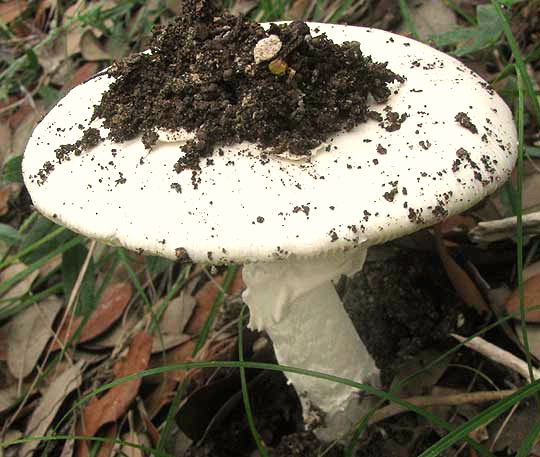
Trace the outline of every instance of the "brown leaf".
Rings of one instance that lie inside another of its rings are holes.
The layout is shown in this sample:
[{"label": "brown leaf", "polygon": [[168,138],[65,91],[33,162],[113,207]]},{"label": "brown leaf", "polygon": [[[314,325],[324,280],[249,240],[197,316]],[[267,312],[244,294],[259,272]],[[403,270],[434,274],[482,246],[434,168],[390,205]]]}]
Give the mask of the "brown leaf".
[{"label": "brown leaf", "polygon": [[12,133],[12,129],[4,117],[3,119],[0,119],[0,163],[3,164],[7,161],[6,160],[11,153]]},{"label": "brown leaf", "polygon": [[14,385],[8,386],[3,386],[0,389],[0,413],[2,413],[13,407],[17,402],[19,398],[17,385]]},{"label": "brown leaf", "polygon": [[77,69],[70,80],[65,83],[62,87],[62,92],[66,92],[70,89],[84,82],[97,72],[99,64],[95,62],[87,62]]},{"label": "brown leaf", "polygon": [[3,361],[7,360],[8,346],[8,333],[9,321],[8,323],[0,327],[0,361]]},{"label": "brown leaf", "polygon": [[457,264],[448,251],[441,236],[437,232],[436,240],[438,251],[442,262],[450,281],[461,298],[467,305],[473,307],[480,313],[489,311],[488,306],[477,286],[465,271]]},{"label": "brown leaf", "polygon": [[[92,339],[99,335],[109,328],[116,320],[120,318],[132,295],[132,287],[130,282],[123,282],[119,283],[111,283],[105,290],[99,303],[79,335],[78,344]],[[58,340],[63,344],[67,343],[77,330],[82,320],[80,317],[72,317],[68,316],[65,320],[64,324],[58,333],[58,338],[52,342],[51,350],[61,349]]]},{"label": "brown leaf", "polygon": [[[531,277],[523,283],[524,295],[524,303],[526,309],[531,308],[536,306],[540,306],[540,273]],[[506,303],[506,308],[509,313],[518,313],[516,317],[519,320],[519,314],[520,298],[519,289],[516,289],[509,298]],[[531,310],[526,313],[526,318],[527,322],[540,323],[540,308]]]},{"label": "brown leaf", "polygon": [[[172,299],[168,304],[160,323],[160,329],[163,334],[174,335],[182,334],[187,323],[190,319],[197,302],[195,298],[185,291],[182,291],[179,296]],[[155,306],[156,309],[160,309],[162,302],[158,302]]]},{"label": "brown leaf", "polygon": [[[2,296],[3,299],[14,298],[21,296],[28,292],[35,278],[39,275],[39,271],[35,270],[22,279],[5,292]],[[2,283],[9,280],[19,273],[25,270],[28,267],[22,263],[17,263],[9,266],[0,272],[0,283]]]},{"label": "brown leaf", "polygon": [[[94,436],[101,426],[108,423],[114,422],[125,414],[130,404],[137,394],[142,380],[139,378],[125,382],[110,389],[100,398],[93,397],[85,408],[83,415],[82,433],[86,436]],[[138,373],[146,369],[150,358],[152,343],[152,338],[147,332],[141,332],[134,337],[125,360],[118,362],[116,366],[117,378],[123,377]]]},{"label": "brown leaf", "polygon": [[9,123],[13,130],[10,155],[19,155],[23,154],[24,150],[34,128],[45,113],[44,104],[42,100],[37,100],[34,105],[35,108],[27,106],[23,106],[9,118]]},{"label": "brown leaf", "polygon": [[[74,365],[63,372],[46,388],[37,406],[34,410],[26,427],[25,436],[44,436],[55,417],[57,412],[69,393],[81,385],[82,381],[82,370],[85,363],[79,362]],[[24,443],[19,455],[32,455],[33,451],[40,445],[40,441],[36,440]]]},{"label": "brown leaf", "polygon": [[0,21],[5,23],[9,23],[18,17],[27,7],[27,0],[9,0],[4,3],[0,3]]},{"label": "brown leaf", "polygon": [[[192,317],[185,331],[190,334],[196,334],[201,330],[208,316],[208,314],[219,292],[218,284],[221,285],[223,281],[223,276],[218,276],[212,281],[208,281],[199,291],[195,296],[198,304]],[[240,268],[236,275],[229,291],[229,295],[234,295],[240,293],[245,287],[242,277],[242,271]]]},{"label": "brown leaf", "polygon": [[95,35],[92,30],[88,29],[83,32],[83,33],[80,39],[80,43],[81,53],[84,59],[88,61],[92,61],[109,60],[111,56],[104,48],[99,40]]},{"label": "brown leaf", "polygon": [[21,379],[27,376],[34,368],[37,362],[53,332],[52,329],[53,322],[57,314],[60,310],[63,302],[57,296],[50,296],[17,314],[10,322],[8,329],[8,356],[7,361],[10,372],[16,377]]}]

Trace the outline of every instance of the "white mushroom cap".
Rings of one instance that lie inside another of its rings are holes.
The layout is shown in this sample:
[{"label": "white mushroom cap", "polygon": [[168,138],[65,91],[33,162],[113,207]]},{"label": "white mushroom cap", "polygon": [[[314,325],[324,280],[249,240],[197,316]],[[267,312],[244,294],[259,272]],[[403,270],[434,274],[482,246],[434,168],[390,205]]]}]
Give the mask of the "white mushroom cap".
[{"label": "white mushroom cap", "polygon": [[[385,106],[407,118],[394,132],[387,121],[371,120],[346,133],[338,133],[316,150],[308,161],[293,162],[281,157],[262,155],[254,146],[246,143],[227,147],[201,164],[199,188],[193,188],[190,169],[178,174],[172,168],[182,153],[181,143],[162,141],[148,154],[140,140],[118,143],[106,142],[60,163],[54,152],[59,146],[76,142],[88,126],[94,107],[113,79],[103,74],[73,89],[37,126],[26,149],[23,164],[24,179],[36,207],[45,215],[85,235],[169,258],[187,255],[194,261],[256,261],[296,255],[304,256],[361,245],[368,246],[410,233],[472,206],[505,182],[514,165],[517,140],[511,112],[501,98],[479,77],[460,62],[421,43],[380,30],[334,25],[310,24],[313,33],[325,32],[334,42],[359,41],[363,53],[376,61],[388,61],[388,68],[406,78],[405,84],[394,83],[388,103],[370,107],[386,118]],[[46,161],[55,169],[39,177]],[[101,136],[106,137],[106,129],[101,128]]]}]

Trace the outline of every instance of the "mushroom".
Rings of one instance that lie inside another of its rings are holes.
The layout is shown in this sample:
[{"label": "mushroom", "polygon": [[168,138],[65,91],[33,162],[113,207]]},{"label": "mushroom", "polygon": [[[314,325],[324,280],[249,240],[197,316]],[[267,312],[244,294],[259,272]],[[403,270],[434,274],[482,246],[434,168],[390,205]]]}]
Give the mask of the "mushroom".
[{"label": "mushroom", "polygon": [[[406,78],[385,104],[371,106],[381,117],[335,135],[303,161],[291,161],[285,156],[262,155],[248,142],[227,147],[201,165],[198,187],[194,189],[191,170],[176,174],[172,166],[180,154],[179,137],[159,142],[149,154],[138,139],[115,145],[107,139],[98,146],[64,161],[54,155],[59,146],[80,140],[80,125],[88,128],[94,107],[112,80],[101,74],[73,89],[37,126],[26,149],[23,164],[24,180],[36,207],[47,217],[87,236],[150,254],[208,263],[244,262],[243,276],[247,287],[243,297],[250,309],[250,328],[268,332],[280,363],[345,377],[361,382],[377,383],[378,370],[346,314],[332,283],[341,275],[350,275],[362,268],[368,247],[420,230],[473,206],[505,182],[516,160],[516,133],[510,110],[486,82],[458,61],[423,44],[401,36],[374,29],[326,24],[309,24],[314,34],[323,33],[336,42],[359,41],[365,54],[387,62],[390,69]],[[311,407],[325,417],[317,430],[321,438],[329,441],[348,431],[366,408],[353,388],[289,372],[287,376],[304,402],[306,418]],[[92,124],[106,137],[97,120]]]}]

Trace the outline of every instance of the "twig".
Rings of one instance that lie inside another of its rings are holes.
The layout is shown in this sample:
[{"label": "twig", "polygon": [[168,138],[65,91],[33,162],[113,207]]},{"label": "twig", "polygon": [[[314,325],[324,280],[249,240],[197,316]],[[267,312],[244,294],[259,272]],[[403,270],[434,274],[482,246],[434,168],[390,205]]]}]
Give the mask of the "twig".
[{"label": "twig", "polygon": [[[465,404],[482,403],[499,400],[507,397],[516,392],[518,389],[508,389],[510,390],[489,391],[485,391],[437,396],[418,396],[405,399],[407,402],[419,407],[436,406],[455,406]],[[407,408],[401,406],[396,404],[390,404],[376,411],[369,420],[369,426],[386,419],[407,411]]]},{"label": "twig", "polygon": [[[478,336],[469,341],[465,342],[466,338],[456,334],[452,334],[450,335],[467,347],[476,351],[493,361],[501,364],[523,376],[529,382],[531,381],[529,368],[526,362],[507,351],[502,349]],[[536,379],[540,378],[540,370],[533,368],[532,373]]]}]

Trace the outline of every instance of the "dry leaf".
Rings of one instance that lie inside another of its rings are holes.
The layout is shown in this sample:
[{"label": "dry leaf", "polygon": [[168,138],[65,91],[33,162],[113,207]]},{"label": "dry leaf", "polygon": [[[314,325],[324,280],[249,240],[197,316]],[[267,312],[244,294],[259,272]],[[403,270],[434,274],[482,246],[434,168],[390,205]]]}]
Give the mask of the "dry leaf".
[{"label": "dry leaf", "polygon": [[17,183],[10,183],[5,185],[0,188],[0,216],[4,216],[8,213],[9,209],[9,201],[13,199],[18,193],[20,189],[20,185]]},{"label": "dry leaf", "polygon": [[[60,407],[70,392],[79,387],[82,382],[82,370],[85,363],[79,362],[62,372],[46,389],[37,407],[33,412],[27,424],[25,432],[25,437],[34,436],[45,436],[47,431]],[[32,455],[33,451],[40,445],[40,441],[36,440],[24,443],[19,455],[24,456]]]},{"label": "dry leaf", "polygon": [[[39,271],[35,270],[17,283],[2,295],[2,299],[15,298],[22,296],[30,290],[31,285],[36,277],[39,275]],[[17,263],[9,266],[0,272],[0,284],[11,279],[20,272],[24,271],[28,267],[22,263]]]},{"label": "dry leaf", "polygon": [[53,335],[52,325],[55,318],[62,306],[62,300],[55,296],[50,296],[17,314],[10,322],[8,329],[8,355],[7,362],[10,372],[16,377],[21,379],[27,376],[34,368],[49,339]]},{"label": "dry leaf", "polygon": [[[186,329],[186,333],[191,334],[197,334],[202,328],[210,310],[219,292],[217,285],[221,285],[223,281],[223,276],[219,276],[208,282],[199,290],[195,296],[198,305],[193,316]],[[229,291],[229,295],[235,295],[245,288],[245,285],[242,278],[242,271],[240,268],[236,275]]]},{"label": "dry leaf", "polygon": [[525,213],[540,211],[540,173],[536,173],[529,176],[526,176],[523,180],[523,197],[522,201],[523,211]]},{"label": "dry leaf", "polygon": [[[82,434],[89,436],[94,436],[100,427],[105,424],[113,422],[123,416],[130,404],[137,394],[141,383],[141,378],[137,378],[123,383],[108,390],[101,398],[93,397],[85,408],[83,413],[84,419],[82,425]],[[127,376],[141,372],[147,368],[150,357],[152,345],[152,338],[147,332],[141,332],[134,337],[125,360],[117,363],[116,373],[118,378]]]},{"label": "dry leaf", "polygon": [[[151,444],[147,436],[142,433],[138,433],[134,431],[131,431],[122,435],[122,440],[128,443],[144,446],[148,448],[152,445]],[[142,449],[127,445],[121,445],[117,451],[114,455],[118,457],[145,457],[145,454]]]},{"label": "dry leaf", "polygon": [[523,281],[526,281],[533,276],[538,275],[540,275],[540,261],[536,261],[526,266],[523,270]]},{"label": "dry leaf", "polygon": [[57,70],[63,60],[67,57],[66,50],[66,40],[65,35],[58,35],[56,39],[45,43],[47,44],[35,49],[35,53],[38,59],[39,64],[43,69],[45,75],[51,75]]},{"label": "dry leaf", "polygon": [[41,100],[36,100],[34,104],[35,108],[25,107],[28,109],[19,109],[15,114],[11,116],[9,121],[13,130],[10,156],[22,155],[26,147],[28,141],[34,128],[45,113],[45,109]]},{"label": "dry leaf", "polygon": [[[446,32],[455,28],[457,24],[457,17],[453,10],[442,0],[431,0],[429,1],[417,2],[413,8],[409,9],[420,40],[425,41],[432,35]],[[399,33],[405,34],[408,30],[406,24],[403,23]]]},{"label": "dry leaf", "polygon": [[80,39],[80,47],[81,53],[84,59],[88,61],[92,61],[109,60],[111,56],[104,48],[98,38],[94,34],[92,30],[88,29],[83,32],[83,33]]},{"label": "dry leaf", "polygon": [[12,407],[16,402],[18,398],[18,389],[17,385],[11,385],[13,386],[4,387],[0,389],[0,414]]},{"label": "dry leaf", "polygon": [[8,346],[7,337],[8,339],[8,333],[9,321],[8,323],[0,327],[0,361],[4,361],[7,360]]},{"label": "dry leaf", "polygon": [[10,0],[4,3],[0,3],[0,20],[6,24],[11,22],[18,17],[22,12],[26,10],[27,6],[27,0]]},{"label": "dry leaf", "polygon": [[84,82],[97,72],[99,64],[95,62],[87,62],[80,67],[75,71],[73,75],[62,87],[62,91],[66,92],[70,89]]},{"label": "dry leaf", "polygon": [[[160,329],[163,334],[176,335],[182,334],[188,322],[192,315],[197,302],[195,298],[185,291],[182,291],[179,296],[172,299],[169,303],[164,313],[160,323]],[[156,309],[160,309],[160,301],[155,305]]]},{"label": "dry leaf", "polygon": [[[109,328],[117,319],[119,319],[130,300],[132,295],[132,288],[131,283],[127,282],[109,284],[105,290],[99,303],[79,335],[78,344],[92,339],[99,335]],[[58,333],[58,338],[52,342],[51,350],[60,349],[59,339],[65,345],[74,334],[78,328],[82,320],[79,316],[70,318],[69,315],[65,320],[64,324]]]},{"label": "dry leaf", "polygon": [[4,164],[11,153],[12,132],[11,128],[6,120],[1,118],[0,123],[0,164]]},{"label": "dry leaf", "polygon": [[464,302],[469,306],[474,308],[481,313],[489,310],[489,309],[481,293],[475,284],[469,276],[455,261],[449,253],[440,234],[437,234],[436,238],[437,246],[440,257],[449,279],[456,291]]},{"label": "dry leaf", "polygon": [[[528,311],[526,314],[526,318],[527,322],[533,322],[540,323],[540,273],[531,277],[523,283],[525,308],[527,309],[532,307],[539,306],[538,309]],[[506,308],[509,313],[518,313],[516,317],[519,320],[519,310],[520,304],[519,291],[517,288],[509,298],[506,303]]]}]

